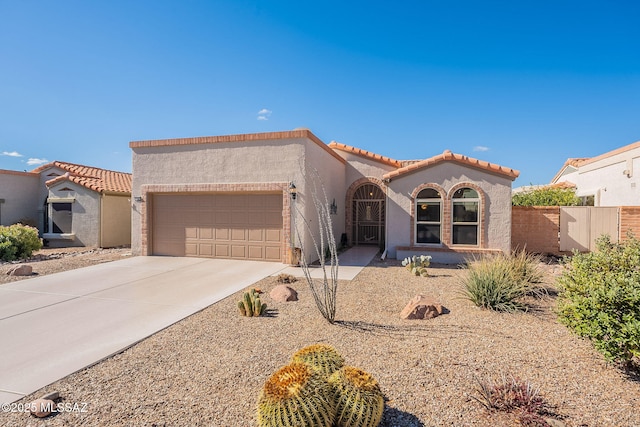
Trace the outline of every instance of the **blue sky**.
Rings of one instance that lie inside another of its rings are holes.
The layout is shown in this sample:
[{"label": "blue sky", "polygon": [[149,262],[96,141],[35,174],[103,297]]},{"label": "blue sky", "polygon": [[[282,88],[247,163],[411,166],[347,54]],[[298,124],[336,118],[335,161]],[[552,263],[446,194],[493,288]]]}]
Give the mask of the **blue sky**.
[{"label": "blue sky", "polygon": [[264,1],[232,0],[137,1],[0,0],[0,169],[31,170],[42,161],[59,160],[130,172],[131,168],[129,141],[138,140],[275,131],[306,127],[327,143],[334,140],[398,159],[428,158],[447,149],[522,171],[514,186],[549,182],[568,157],[590,157],[640,140],[640,3],[633,1],[396,1]]}]

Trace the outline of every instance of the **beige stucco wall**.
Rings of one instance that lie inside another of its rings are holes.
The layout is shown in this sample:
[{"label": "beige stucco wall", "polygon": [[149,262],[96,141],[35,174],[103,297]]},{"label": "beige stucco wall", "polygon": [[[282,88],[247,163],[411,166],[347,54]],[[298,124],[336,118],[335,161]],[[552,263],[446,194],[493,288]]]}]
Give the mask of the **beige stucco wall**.
[{"label": "beige stucco wall", "polygon": [[101,219],[100,242],[100,247],[113,247],[130,245],[131,241],[131,197],[128,195],[107,195],[102,195],[101,210]]},{"label": "beige stucco wall", "polygon": [[362,156],[338,150],[335,151],[347,161],[345,180],[347,188],[356,181],[364,177],[372,177],[382,180],[382,176],[386,173],[395,170],[396,168],[392,166],[366,158]]},{"label": "beige stucco wall", "polygon": [[[134,197],[143,195],[145,185],[214,183],[218,184],[259,183],[275,183],[292,182],[296,185],[299,195],[296,201],[297,208],[307,216],[312,214],[308,204],[305,167],[309,165],[319,170],[331,194],[336,194],[336,202],[341,196],[339,188],[344,185],[344,173],[340,161],[307,138],[291,138],[289,139],[245,141],[237,142],[222,142],[206,144],[191,144],[132,148],[133,154],[133,172],[132,195],[133,199],[131,251],[135,254],[142,254],[142,219],[143,205],[146,201],[136,202]],[[288,216],[284,221],[292,221]]]},{"label": "beige stucco wall", "polygon": [[[397,247],[411,245],[411,194],[419,186],[423,184],[432,183],[439,185],[449,194],[450,190],[459,183],[472,183],[479,187],[485,193],[485,204],[481,206],[482,226],[481,232],[485,235],[485,246],[480,249],[495,249],[507,252],[510,251],[511,231],[511,183],[510,179],[471,168],[452,162],[445,162],[408,174],[392,180],[388,185],[387,247],[389,256],[393,258],[397,256]],[[427,253],[433,256],[433,262],[459,262],[465,256],[457,253],[437,252],[429,252],[429,247],[425,246],[421,253]]]},{"label": "beige stucco wall", "polygon": [[[61,239],[46,233],[43,237],[47,240],[49,247],[84,246],[91,247],[98,247],[100,244],[99,238],[100,210],[100,194],[73,183],[67,181],[63,181],[51,187],[48,193],[48,198],[74,199],[72,206],[72,225],[73,239]],[[73,191],[62,191],[63,188],[69,188]]]},{"label": "beige stucco wall", "polygon": [[[323,187],[326,193],[327,202],[330,206],[334,200],[337,206],[336,214],[330,214],[335,241],[339,244],[341,236],[344,231],[344,223],[345,175],[345,164],[312,141],[306,140],[305,147],[304,165],[305,169],[305,180],[300,190],[299,207],[304,206],[304,214],[321,250],[320,246],[318,214],[312,199],[313,183],[315,176],[314,170],[318,172],[320,180],[317,186],[317,194],[321,203],[324,203]],[[314,248],[306,245],[308,263],[314,261],[319,258]],[[300,217],[297,217],[298,229],[301,229]],[[307,229],[306,238],[309,243],[311,237]],[[325,248],[329,245],[324,243]]]},{"label": "beige stucco wall", "polygon": [[10,225],[22,221],[28,222],[37,226],[38,222],[38,188],[39,182],[38,175],[24,172],[0,170],[0,199],[4,199],[4,203],[0,203],[0,225]]}]

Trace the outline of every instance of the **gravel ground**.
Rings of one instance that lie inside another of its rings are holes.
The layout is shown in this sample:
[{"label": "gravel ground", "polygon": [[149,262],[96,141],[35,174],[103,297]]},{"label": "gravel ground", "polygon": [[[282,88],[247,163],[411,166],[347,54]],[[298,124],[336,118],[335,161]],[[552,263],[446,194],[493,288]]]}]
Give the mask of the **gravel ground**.
[{"label": "gravel ground", "polygon": [[[368,371],[378,380],[387,400],[382,426],[513,426],[516,422],[512,416],[488,412],[472,398],[478,381],[507,374],[534,384],[565,426],[640,426],[640,384],[605,363],[589,342],[579,339],[558,323],[553,314],[554,298],[536,302],[535,310],[521,314],[502,314],[478,309],[459,296],[459,277],[464,271],[442,267],[430,268],[431,278],[413,277],[394,260],[382,262],[374,260],[354,281],[339,283],[337,324],[329,325],[318,313],[306,284],[300,280],[292,285],[299,293],[299,302],[275,303],[266,294],[262,299],[270,306],[269,317],[241,318],[236,307],[240,292],[162,331],[119,354],[52,384],[20,401],[26,403],[50,391],[59,391],[63,402],[87,412],[64,412],[41,421],[23,413],[0,413],[1,426],[254,426],[257,396],[264,381],[299,348],[318,342],[330,343],[340,351],[348,364]],[[398,315],[408,300],[421,292],[439,300],[450,312],[434,319],[421,321],[401,320]],[[277,284],[274,278],[267,278],[254,285],[268,293]]]}]

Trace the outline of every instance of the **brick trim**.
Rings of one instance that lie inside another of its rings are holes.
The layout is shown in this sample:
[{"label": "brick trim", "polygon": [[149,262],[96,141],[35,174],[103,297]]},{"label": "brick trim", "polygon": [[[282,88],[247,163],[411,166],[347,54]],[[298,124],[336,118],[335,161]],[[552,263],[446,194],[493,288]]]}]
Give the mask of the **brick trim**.
[{"label": "brick trim", "polygon": [[152,251],[152,231],[153,195],[160,194],[176,195],[181,194],[204,193],[282,193],[283,232],[282,251],[283,257],[282,262],[291,262],[292,257],[291,228],[291,201],[288,182],[277,182],[275,183],[241,183],[219,184],[212,183],[194,184],[152,184],[142,185],[141,190],[142,197],[145,202],[140,205],[141,225],[141,252],[143,256],[150,255]]},{"label": "brick trim", "polygon": [[[449,238],[448,242],[454,247],[485,248],[487,247],[486,238],[487,231],[485,229],[485,224],[489,223],[486,218],[488,215],[488,211],[486,208],[486,194],[477,184],[470,182],[460,182],[451,187],[447,196],[448,204],[450,211],[448,217],[448,222]],[[453,246],[452,239],[452,215],[453,195],[459,188],[472,188],[478,193],[480,214],[478,218],[478,231],[480,235],[478,244],[474,246],[472,245],[459,245]]]}]

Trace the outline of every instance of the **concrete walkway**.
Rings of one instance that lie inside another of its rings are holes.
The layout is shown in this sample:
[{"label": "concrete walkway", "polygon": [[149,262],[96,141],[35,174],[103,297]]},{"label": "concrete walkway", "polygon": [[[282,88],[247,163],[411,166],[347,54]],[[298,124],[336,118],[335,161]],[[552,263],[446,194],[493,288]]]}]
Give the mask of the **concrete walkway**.
[{"label": "concrete walkway", "polygon": [[[357,246],[351,248],[339,255],[338,278],[341,280],[353,280],[360,272],[374,257],[379,251],[378,247],[372,246]],[[301,267],[288,267],[278,273],[283,273],[292,275],[296,277],[303,277],[304,273]],[[322,269],[318,266],[310,266],[312,278],[322,278],[323,274]],[[327,266],[327,276],[331,273]]]},{"label": "concrete walkway", "polygon": [[281,263],[190,258],[148,257],[135,257],[128,259],[11,283],[0,286],[0,340],[2,347],[0,354],[0,403],[11,403],[53,382],[123,350],[162,329],[284,268]]},{"label": "concrete walkway", "polygon": [[[47,385],[123,350],[182,319],[268,276],[285,273],[302,276],[302,268],[288,267],[280,263],[192,258],[154,257],[134,257],[128,259],[0,285],[0,403],[11,403]],[[376,247],[355,247],[340,255],[339,279],[352,280],[371,260],[377,252]],[[312,277],[322,277],[321,269],[315,267]]]}]

